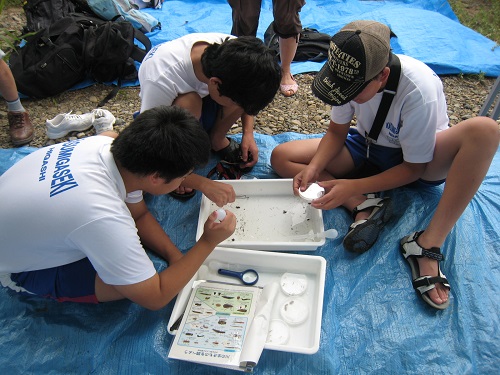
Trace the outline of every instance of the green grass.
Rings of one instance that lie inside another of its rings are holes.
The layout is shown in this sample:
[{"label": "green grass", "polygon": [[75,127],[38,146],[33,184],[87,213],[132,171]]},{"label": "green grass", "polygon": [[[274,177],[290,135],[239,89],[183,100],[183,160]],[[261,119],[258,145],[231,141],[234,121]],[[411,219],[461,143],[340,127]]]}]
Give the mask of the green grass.
[{"label": "green grass", "polygon": [[448,0],[449,3],[460,22],[464,25],[478,32],[496,42],[498,48],[500,45],[500,0]]}]

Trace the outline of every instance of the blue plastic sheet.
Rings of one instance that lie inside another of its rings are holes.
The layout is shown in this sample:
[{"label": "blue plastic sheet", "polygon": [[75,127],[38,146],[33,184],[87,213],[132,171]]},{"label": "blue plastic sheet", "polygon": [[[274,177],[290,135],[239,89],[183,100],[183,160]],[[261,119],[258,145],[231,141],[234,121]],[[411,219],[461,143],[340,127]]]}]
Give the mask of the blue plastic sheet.
[{"label": "blue plastic sheet", "polygon": [[[448,237],[443,247],[445,258],[442,267],[452,286],[450,307],[443,311],[437,311],[427,306],[412,290],[409,267],[399,252],[399,239],[410,232],[424,228],[430,219],[442,192],[442,188],[433,188],[424,191],[401,188],[386,192],[394,200],[395,216],[382,231],[379,241],[367,253],[357,256],[343,250],[340,238],[328,242],[316,251],[303,253],[323,256],[327,261],[327,268],[320,348],[316,354],[311,355],[265,350],[255,370],[256,374],[467,374],[497,374],[500,355],[499,317],[500,303],[500,253],[497,246],[500,241],[500,151],[498,151],[481,187]],[[158,312],[148,311],[126,300],[93,306],[54,302],[20,296],[0,287],[0,371],[5,374],[46,373],[141,374],[229,374],[234,372],[168,359],[167,354],[173,337],[168,332],[167,325],[174,302]],[[167,196],[147,197],[148,206],[177,245],[184,251],[194,244],[201,195],[199,191],[194,199],[181,203]],[[269,164],[270,153],[276,145],[289,140],[320,136],[286,133],[273,136],[255,134],[260,151],[259,162],[248,178],[276,178]],[[324,212],[325,228],[336,228],[341,234],[345,233],[351,220],[347,212],[340,208]],[[0,150],[0,174],[34,149],[29,148]],[[157,269],[166,267],[163,261],[151,254]],[[206,174],[217,161],[213,160],[200,172]]]},{"label": "blue plastic sheet", "polygon": [[[441,0],[394,0],[390,1],[376,0],[308,0],[300,14],[303,27],[311,27],[328,34],[332,35],[339,31],[345,24],[358,19],[372,19],[389,25],[397,37],[390,40],[394,52],[411,56],[426,63],[438,74],[480,74],[495,77],[500,75],[500,48],[496,43],[475,31],[460,24],[447,1]],[[232,24],[231,9],[226,0],[166,0],[161,9],[144,8],[142,11],[150,14],[161,22],[162,28],[147,34],[153,46],[194,32],[217,32],[230,33]],[[272,11],[272,0],[262,0],[262,7],[257,34],[259,38],[264,39],[264,32],[273,20]],[[291,68],[293,74],[319,71],[324,62],[293,62]],[[87,80],[73,87],[77,89],[93,85],[93,81]],[[139,86],[138,81],[123,82],[123,86]]]},{"label": "blue plastic sheet", "polygon": [[[391,41],[394,52],[409,55],[426,63],[438,74],[479,73],[483,72],[486,76],[500,76],[500,49],[495,42],[460,24],[446,0],[397,0],[387,1],[375,0],[371,1],[361,0],[308,0],[300,13],[301,20],[304,27],[311,27],[332,35],[349,22],[359,19],[372,19],[389,25],[397,36]],[[226,0],[178,0],[165,1],[161,10],[149,9],[142,10],[148,12],[161,22],[162,29],[148,34],[154,45],[194,32],[220,32],[231,33],[231,9]],[[262,8],[257,36],[263,39],[264,32],[273,19],[271,0],[262,0]],[[317,72],[324,63],[301,62],[292,64],[292,73]]]}]

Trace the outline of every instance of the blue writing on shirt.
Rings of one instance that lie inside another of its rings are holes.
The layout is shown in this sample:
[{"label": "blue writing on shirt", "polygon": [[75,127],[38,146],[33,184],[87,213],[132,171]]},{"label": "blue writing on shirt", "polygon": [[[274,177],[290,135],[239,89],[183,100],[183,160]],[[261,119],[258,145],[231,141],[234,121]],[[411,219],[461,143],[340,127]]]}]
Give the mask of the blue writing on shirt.
[{"label": "blue writing on shirt", "polygon": [[399,136],[400,128],[395,126],[390,122],[385,123],[385,127],[388,131],[387,140],[391,143],[400,146],[399,140]]},{"label": "blue writing on shirt", "polygon": [[42,165],[40,169],[39,180],[39,181],[43,181],[46,179],[46,175],[48,160],[49,160],[54,149],[54,147],[52,147],[48,149],[43,159]]},{"label": "blue writing on shirt", "polygon": [[78,186],[78,184],[75,180],[69,165],[72,153],[77,144],[81,141],[79,139],[74,141],[68,142],[63,144],[57,157],[54,171],[52,177],[51,184],[50,197],[52,197],[69,190],[74,188]]}]

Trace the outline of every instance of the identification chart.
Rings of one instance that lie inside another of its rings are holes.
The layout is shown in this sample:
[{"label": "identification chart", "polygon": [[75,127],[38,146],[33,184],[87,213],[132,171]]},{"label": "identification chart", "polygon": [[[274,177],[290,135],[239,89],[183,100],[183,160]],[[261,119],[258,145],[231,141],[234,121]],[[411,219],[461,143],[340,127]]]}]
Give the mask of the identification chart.
[{"label": "identification chart", "polygon": [[217,366],[238,368],[240,364],[240,356],[250,324],[254,315],[256,306],[262,289],[258,287],[253,287],[213,282],[202,282],[193,288],[184,316],[169,353],[169,358],[173,358]]}]

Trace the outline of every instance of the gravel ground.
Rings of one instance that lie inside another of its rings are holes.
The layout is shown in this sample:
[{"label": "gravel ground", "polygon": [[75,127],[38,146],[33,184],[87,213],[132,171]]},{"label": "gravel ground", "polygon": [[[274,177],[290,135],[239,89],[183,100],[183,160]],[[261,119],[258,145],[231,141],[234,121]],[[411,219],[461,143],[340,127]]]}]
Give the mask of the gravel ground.
[{"label": "gravel ground", "polygon": [[[311,94],[310,86],[315,74],[296,74],[296,79],[299,85],[299,91],[294,97],[287,98],[278,93],[272,103],[256,117],[255,131],[264,134],[276,134],[289,131],[307,134],[323,133],[327,128],[329,122],[330,106],[326,105]],[[60,113],[66,113],[72,111],[75,115],[89,112],[96,107],[98,102],[107,95],[111,88],[100,83],[86,88],[73,91],[69,91],[54,97],[38,100],[23,99],[22,103],[29,113],[35,128],[35,136],[29,146],[40,147],[57,142],[64,141],[72,137],[85,137],[93,134],[93,129],[84,132],[70,134],[64,138],[53,141],[47,138],[45,132],[45,119],[51,119]],[[447,100],[450,125],[454,125],[460,121],[477,115],[481,108],[495,79],[491,78],[460,76],[442,76],[444,89]],[[139,87],[127,87],[121,89],[116,98],[108,102],[104,108],[112,112],[116,119],[115,130],[120,131],[130,122],[133,113],[140,108]],[[1,32],[8,30],[15,32],[24,24],[24,14],[21,8],[10,8],[4,10],[0,17]],[[8,128],[6,107],[0,107],[0,148],[13,148],[8,133]],[[236,123],[231,130],[232,135],[241,132],[240,124]]]}]

